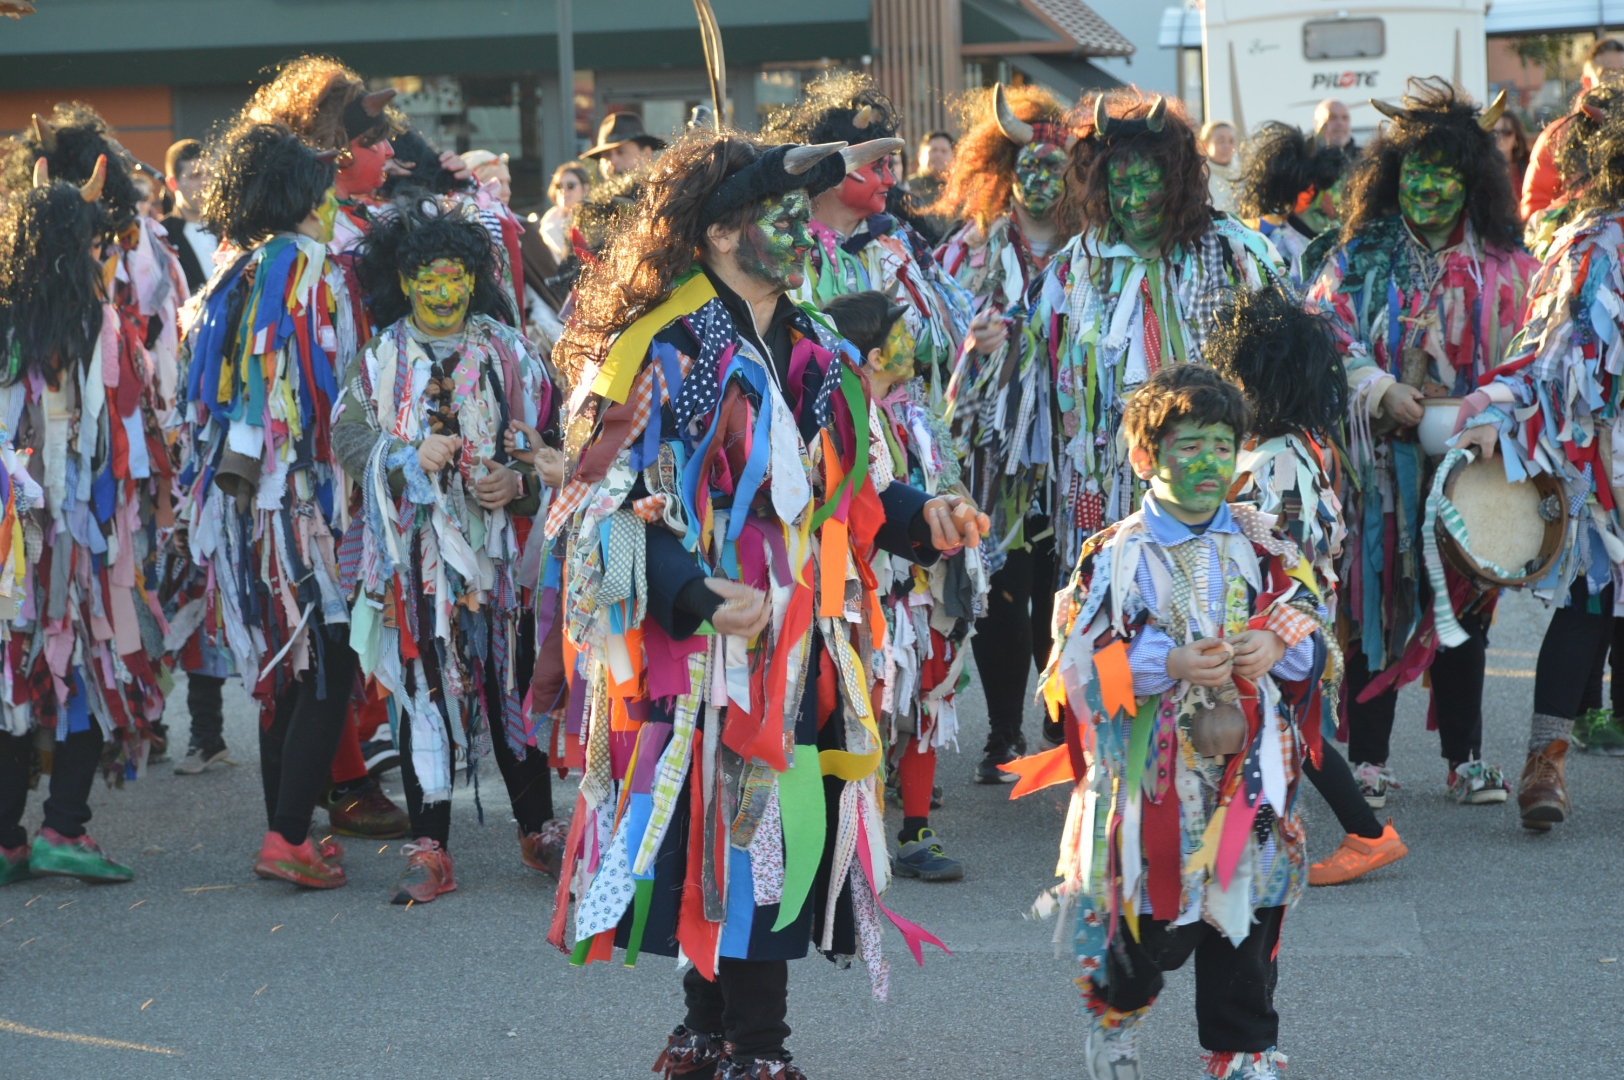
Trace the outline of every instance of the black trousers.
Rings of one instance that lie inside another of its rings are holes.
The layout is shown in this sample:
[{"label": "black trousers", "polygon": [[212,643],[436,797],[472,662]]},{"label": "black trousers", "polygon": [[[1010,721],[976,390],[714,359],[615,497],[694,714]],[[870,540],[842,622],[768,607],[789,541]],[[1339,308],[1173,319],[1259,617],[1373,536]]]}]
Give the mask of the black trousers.
[{"label": "black trousers", "polygon": [[188,675],[187,705],[190,716],[190,745],[213,751],[224,746],[223,733],[223,703],[222,692],[225,678],[198,673]]},{"label": "black trousers", "polygon": [[312,812],[330,777],[332,761],[346,721],[358,659],[348,643],[348,625],[338,625],[329,631],[319,622],[310,631],[312,635],[323,635],[317,665],[282,690],[277,699],[273,722],[260,733],[261,771],[269,828],[296,846],[308,838]]},{"label": "black trousers", "polygon": [[1315,768],[1311,759],[1304,755],[1302,766],[1305,774],[1329,806],[1344,832],[1368,839],[1376,839],[1382,836],[1384,830],[1362,794],[1348,764],[1328,738],[1322,745],[1322,767]]},{"label": "black trousers", "polygon": [[[1010,550],[1006,563],[991,579],[987,614],[978,622],[971,646],[988,707],[989,725],[986,753],[1023,749],[1022,720],[1027,701],[1028,678],[1034,665],[1040,674],[1047,663],[1051,646],[1051,622],[1054,594],[1057,588],[1054,536],[1050,536],[1027,547]],[[1047,519],[1028,519],[1028,532],[1046,529]]]},{"label": "black trousers", "polygon": [[[1599,707],[1601,675],[1607,652],[1614,640],[1616,621],[1612,615],[1613,589],[1610,583],[1597,597],[1599,612],[1589,613],[1589,591],[1581,577],[1571,587],[1568,605],[1558,609],[1553,614],[1536,660],[1533,712],[1565,719],[1574,719],[1582,712],[1592,685],[1595,692],[1594,707]],[[1617,702],[1619,678],[1614,676],[1614,695]]]},{"label": "black trousers", "polygon": [[691,966],[683,980],[687,1011],[684,1027],[703,1034],[723,1034],[733,1046],[733,1060],[746,1065],[758,1060],[788,1060],[784,1044],[792,1031],[786,1022],[788,961],[752,961],[723,958],[718,961],[716,982],[707,980]]},{"label": "black trousers", "polygon": [[[100,762],[104,741],[100,728],[93,720],[88,730],[71,734],[65,740],[54,743],[48,793],[44,806],[43,825],[70,839],[82,836],[92,815],[88,802]],[[28,796],[34,732],[19,736],[0,734],[0,846],[14,849],[27,843],[27,834],[21,824]]]},{"label": "black trousers", "polygon": [[1135,941],[1126,921],[1122,922],[1105,960],[1106,986],[1094,985],[1094,995],[1118,1011],[1130,1011],[1150,1006],[1165,985],[1162,972],[1179,969],[1193,953],[1196,966],[1196,1007],[1200,1044],[1209,1051],[1258,1053],[1277,1046],[1279,1019],[1272,1002],[1277,979],[1276,950],[1285,907],[1258,908],[1250,932],[1237,949],[1218,929],[1202,921],[1182,926],[1140,918],[1141,940]]},{"label": "black trousers", "polygon": [[[1482,741],[1482,702],[1489,620],[1476,611],[1458,619],[1469,640],[1458,647],[1438,651],[1429,670],[1442,754],[1452,765],[1480,756]],[[1393,688],[1361,704],[1357,696],[1373,679],[1365,656],[1356,643],[1347,650],[1347,667],[1349,746],[1348,759],[1355,764],[1386,764],[1390,751],[1390,739],[1396,710],[1397,690]],[[1576,689],[1583,690],[1582,676]]]}]

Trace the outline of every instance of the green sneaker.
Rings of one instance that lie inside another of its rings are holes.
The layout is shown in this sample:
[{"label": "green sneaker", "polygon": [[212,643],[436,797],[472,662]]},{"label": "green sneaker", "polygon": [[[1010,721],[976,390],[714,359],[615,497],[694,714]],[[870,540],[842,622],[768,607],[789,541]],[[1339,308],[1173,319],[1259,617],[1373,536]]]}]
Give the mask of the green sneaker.
[{"label": "green sneaker", "polygon": [[1583,714],[1574,724],[1574,739],[1585,752],[1609,756],[1624,756],[1624,726],[1611,710],[1593,709]]},{"label": "green sneaker", "polygon": [[32,878],[29,862],[29,848],[26,843],[14,849],[0,847],[0,886],[6,885]]},{"label": "green sneaker", "polygon": [[32,845],[29,864],[32,875],[74,877],[89,883],[117,883],[133,880],[133,870],[108,858],[87,834],[73,840],[65,838],[50,828],[42,828]]}]

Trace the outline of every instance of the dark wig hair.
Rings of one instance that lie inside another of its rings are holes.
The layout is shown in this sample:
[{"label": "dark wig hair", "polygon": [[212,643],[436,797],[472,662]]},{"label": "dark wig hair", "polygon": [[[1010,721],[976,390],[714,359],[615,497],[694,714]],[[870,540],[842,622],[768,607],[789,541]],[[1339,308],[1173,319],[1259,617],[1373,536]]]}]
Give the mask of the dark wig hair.
[{"label": "dark wig hair", "polygon": [[[585,267],[578,285],[574,315],[554,354],[555,362],[570,375],[606,354],[610,337],[670,296],[677,279],[694,268],[707,229],[700,225],[706,201],[731,174],[751,164],[762,152],[762,146],[746,135],[731,131],[717,132],[695,128],[682,135],[640,175],[642,194],[635,204],[621,210],[608,224],[611,233],[600,257]],[[738,228],[760,216],[764,203],[758,200],[739,206],[712,223],[722,230]]]},{"label": "dark wig hair", "polygon": [[906,309],[876,289],[836,296],[822,309],[835,324],[839,334],[857,348],[861,357],[865,358],[872,349],[883,348],[894,325]]},{"label": "dark wig hair", "polygon": [[1270,121],[1250,135],[1242,149],[1240,171],[1235,187],[1238,207],[1242,216],[1255,219],[1266,215],[1286,215],[1295,211],[1300,197],[1306,192],[1324,192],[1336,184],[1348,162],[1341,148],[1322,145],[1313,135],[1306,135],[1297,127]]},{"label": "dark wig hair", "polygon": [[1443,79],[1411,79],[1399,116],[1388,121],[1356,162],[1343,199],[1343,242],[1351,241],[1376,222],[1400,213],[1398,198],[1399,178],[1403,159],[1412,154],[1435,154],[1460,173],[1465,193],[1465,214],[1480,241],[1502,251],[1515,251],[1520,241],[1521,227],[1505,161],[1491,133],[1479,126],[1479,106]]},{"label": "dark wig hair", "polygon": [[[1077,183],[1080,195],[1075,209],[1066,211],[1117,241],[1121,232],[1111,213],[1108,180],[1111,164],[1132,157],[1143,157],[1160,165],[1163,175],[1163,209],[1166,225],[1166,249],[1193,243],[1210,227],[1212,217],[1206,160],[1199,150],[1195,134],[1180,102],[1163,98],[1129,87],[1105,93],[1105,105],[1111,120],[1144,120],[1158,101],[1166,102],[1161,131],[1131,130],[1130,134],[1099,136],[1089,123],[1089,133],[1075,144],[1067,173],[1068,184]],[[1143,122],[1132,127],[1144,129]]]},{"label": "dark wig hair", "polygon": [[1298,430],[1337,440],[1347,407],[1346,380],[1331,328],[1323,315],[1308,312],[1280,286],[1270,285],[1254,290],[1239,290],[1225,297],[1216,314],[1202,353],[1221,375],[1241,387],[1254,414],[1253,431],[1264,440]]},{"label": "dark wig hair", "polygon": [[409,175],[388,175],[377,194],[384,198],[393,198],[396,194],[413,191],[435,195],[442,195],[473,190],[478,185],[471,179],[459,180],[454,173],[442,167],[439,162],[440,151],[418,130],[409,130],[391,140],[391,145],[394,152],[393,162],[398,166],[409,170]]},{"label": "dark wig hair", "polygon": [[62,180],[77,186],[90,179],[100,156],[107,157],[106,177],[98,204],[100,214],[94,228],[108,239],[127,229],[134,221],[140,196],[131,177],[135,162],[113,136],[111,129],[90,106],[77,102],[57,104],[49,117],[41,117],[42,125],[37,131],[32,123],[4,144],[3,162],[0,166],[0,186],[16,193],[31,187],[36,161],[45,157],[51,181]]},{"label": "dark wig hair", "polygon": [[211,230],[244,251],[274,233],[294,231],[323,200],[327,190],[334,184],[335,164],[319,159],[315,151],[289,129],[281,124],[253,124],[235,129],[213,156],[210,180],[204,196],[203,218]]},{"label": "dark wig hair", "polygon": [[1553,122],[1559,127],[1555,134],[1555,159],[1563,188],[1573,203],[1590,205],[1587,191],[1592,173],[1591,157],[1608,118],[1624,109],[1624,77],[1607,71],[1596,84],[1580,95],[1571,114]]},{"label": "dark wig hair", "polygon": [[399,280],[414,277],[418,271],[440,259],[460,262],[475,280],[468,314],[484,314],[513,325],[515,318],[510,300],[499,282],[496,253],[491,236],[468,205],[443,200],[425,199],[419,202],[397,201],[396,207],[373,226],[361,243],[356,270],[375,326],[386,327],[411,314],[410,301]]},{"label": "dark wig hair", "polygon": [[1201,425],[1228,424],[1239,442],[1251,431],[1252,411],[1241,389],[1204,364],[1172,364],[1162,368],[1128,397],[1124,409],[1122,428],[1129,447],[1143,447],[1158,456],[1163,435],[1181,421],[1188,421]]},{"label": "dark wig hair", "polygon": [[[825,74],[806,86],[798,102],[772,112],[761,129],[762,144],[794,143],[813,144],[843,141],[853,144],[895,136],[900,128],[900,119],[892,102],[869,75],[843,71]],[[868,118],[862,127],[856,126],[855,120],[866,106]]]},{"label": "dark wig hair", "polygon": [[20,191],[0,208],[0,383],[9,386],[28,373],[36,370],[53,389],[59,387],[62,375],[89,362],[103,323],[101,269],[91,251],[98,214],[96,207],[86,203],[75,185],[57,180],[45,186]]}]

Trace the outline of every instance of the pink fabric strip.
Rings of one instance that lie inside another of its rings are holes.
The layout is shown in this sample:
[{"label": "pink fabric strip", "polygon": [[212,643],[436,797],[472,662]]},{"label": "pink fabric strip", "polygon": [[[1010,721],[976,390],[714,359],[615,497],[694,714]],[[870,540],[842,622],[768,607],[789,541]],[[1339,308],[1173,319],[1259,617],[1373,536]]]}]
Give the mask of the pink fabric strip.
[{"label": "pink fabric strip", "polygon": [[922,944],[929,943],[951,956],[951,951],[937,938],[925,929],[910,921],[897,915],[885,907],[874,887],[873,861],[869,850],[867,829],[859,824],[857,835],[857,853],[869,888],[879,909],[895,926],[902,935],[917,964],[923,966]]}]

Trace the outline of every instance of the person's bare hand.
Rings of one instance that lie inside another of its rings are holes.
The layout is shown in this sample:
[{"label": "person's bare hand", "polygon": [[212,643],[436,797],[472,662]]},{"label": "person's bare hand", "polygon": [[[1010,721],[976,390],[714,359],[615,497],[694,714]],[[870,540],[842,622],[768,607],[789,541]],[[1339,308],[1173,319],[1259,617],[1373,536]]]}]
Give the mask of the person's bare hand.
[{"label": "person's bare hand", "polygon": [[432,434],[423,439],[418,448],[418,461],[421,469],[427,474],[432,475],[438,472],[451,460],[461,447],[461,437]]},{"label": "person's bare hand", "polygon": [[1498,430],[1493,425],[1480,425],[1465,430],[1460,434],[1456,444],[1457,448],[1475,450],[1483,460],[1493,460],[1499,439]]},{"label": "person's bare hand", "polygon": [[1171,650],[1166,661],[1167,673],[1172,678],[1208,688],[1218,688],[1230,682],[1233,672],[1233,648],[1222,638],[1206,638]]},{"label": "person's bare hand", "polygon": [[543,484],[555,489],[562,487],[566,478],[566,460],[564,451],[543,445],[536,451],[535,466]]},{"label": "person's bare hand", "polygon": [[922,511],[931,530],[932,545],[938,552],[964,546],[977,547],[990,529],[990,518],[984,513],[980,512],[972,501],[962,496],[949,494],[929,499]]},{"label": "person's bare hand", "polygon": [[772,609],[766,593],[742,583],[723,578],[710,577],[705,580],[706,586],[725,601],[708,620],[718,633],[753,638],[766,628],[771,618]]},{"label": "person's bare hand", "polygon": [[1253,682],[1270,670],[1284,656],[1286,649],[1285,643],[1275,632],[1265,629],[1243,631],[1228,638],[1234,654],[1234,674]]},{"label": "person's bare hand", "polygon": [[1423,395],[1420,390],[1407,384],[1394,381],[1384,393],[1382,403],[1383,410],[1403,427],[1412,427],[1418,425],[1424,416]]},{"label": "person's bare hand", "polygon": [[438,161],[441,168],[454,174],[455,178],[459,180],[466,180],[473,177],[472,170],[459,155],[451,151],[443,151],[440,155]]},{"label": "person's bare hand", "polygon": [[481,507],[487,510],[495,510],[504,507],[523,493],[523,477],[516,471],[499,464],[487,457],[480,460],[487,468],[486,475],[475,481],[475,495]]},{"label": "person's bare hand", "polygon": [[1008,329],[1000,313],[990,307],[974,317],[969,326],[969,332],[975,343],[976,351],[984,355],[991,355],[1008,340]]},{"label": "person's bare hand", "polygon": [[[535,465],[537,452],[543,445],[539,432],[534,428],[516,419],[510,419],[504,435],[504,448],[508,454],[516,460],[528,464]],[[527,448],[521,450],[518,446],[518,434],[525,436]]]}]

